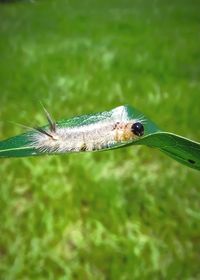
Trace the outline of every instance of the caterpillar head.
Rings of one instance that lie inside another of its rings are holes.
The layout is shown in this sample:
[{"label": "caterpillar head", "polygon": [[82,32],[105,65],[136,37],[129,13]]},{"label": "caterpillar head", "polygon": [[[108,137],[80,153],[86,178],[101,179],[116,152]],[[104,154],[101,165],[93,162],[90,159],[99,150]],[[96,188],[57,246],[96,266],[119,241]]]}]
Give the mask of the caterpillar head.
[{"label": "caterpillar head", "polygon": [[132,124],[131,129],[132,133],[135,135],[139,136],[143,136],[144,134],[144,127],[142,123],[140,122],[136,122]]}]

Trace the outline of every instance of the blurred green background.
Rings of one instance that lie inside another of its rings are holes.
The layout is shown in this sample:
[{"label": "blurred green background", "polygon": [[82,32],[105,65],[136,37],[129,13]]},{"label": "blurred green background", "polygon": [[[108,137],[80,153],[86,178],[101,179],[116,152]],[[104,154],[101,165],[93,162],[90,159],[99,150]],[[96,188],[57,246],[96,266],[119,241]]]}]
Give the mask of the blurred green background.
[{"label": "blurred green background", "polygon": [[[200,279],[199,261],[200,257],[200,177],[198,172],[181,165],[156,150],[138,146],[101,153],[87,153],[18,159],[1,159],[0,172],[0,279],[63,279],[94,280],[171,279]],[[19,126],[9,123],[12,121],[30,126],[43,125],[46,121],[39,102],[42,101],[57,121],[58,120],[81,114],[108,110],[123,104],[131,104],[148,116],[162,128],[196,140],[200,140],[199,119],[200,85],[200,0],[170,0],[74,0],[18,1],[0,4],[0,139],[13,136],[24,131]]]}]

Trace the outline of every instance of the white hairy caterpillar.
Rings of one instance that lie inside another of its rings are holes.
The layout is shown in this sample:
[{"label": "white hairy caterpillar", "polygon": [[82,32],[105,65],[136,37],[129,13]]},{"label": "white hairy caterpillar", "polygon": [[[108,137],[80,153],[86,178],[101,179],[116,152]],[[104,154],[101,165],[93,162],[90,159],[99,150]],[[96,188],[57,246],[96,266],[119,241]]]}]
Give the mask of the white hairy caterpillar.
[{"label": "white hairy caterpillar", "polygon": [[[70,152],[93,151],[102,150],[113,146],[113,145],[130,142],[144,135],[144,125],[143,127],[144,120],[141,118],[131,120],[123,106],[120,106],[109,112],[109,115],[103,115],[95,121],[85,122],[84,121],[79,125],[75,125],[69,126],[57,124],[51,117],[45,108],[44,110],[50,126],[43,128],[36,128],[29,136],[29,144],[37,150],[47,153],[63,153]],[[88,119],[91,117],[88,114]]]}]

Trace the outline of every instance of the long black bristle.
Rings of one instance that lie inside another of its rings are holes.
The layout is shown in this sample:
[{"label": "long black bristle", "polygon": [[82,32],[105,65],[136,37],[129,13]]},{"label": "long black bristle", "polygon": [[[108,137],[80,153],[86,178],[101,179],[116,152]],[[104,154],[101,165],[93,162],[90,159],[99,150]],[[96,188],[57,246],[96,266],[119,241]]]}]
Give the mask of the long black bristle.
[{"label": "long black bristle", "polygon": [[33,128],[43,134],[47,135],[49,137],[53,138],[53,136],[49,133],[43,129],[38,127]]},{"label": "long black bristle", "polygon": [[41,104],[43,109],[49,124],[50,128],[51,131],[55,133],[56,131],[56,123],[53,119],[50,114],[43,105],[41,102]]}]

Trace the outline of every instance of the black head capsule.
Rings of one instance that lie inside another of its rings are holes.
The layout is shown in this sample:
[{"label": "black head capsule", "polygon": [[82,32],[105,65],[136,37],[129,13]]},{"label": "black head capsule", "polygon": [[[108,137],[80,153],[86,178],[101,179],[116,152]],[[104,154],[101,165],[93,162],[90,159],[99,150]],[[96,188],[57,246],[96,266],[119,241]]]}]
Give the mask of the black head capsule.
[{"label": "black head capsule", "polygon": [[142,123],[138,122],[134,123],[133,123],[131,127],[131,129],[132,133],[138,136],[143,136],[144,134],[144,127]]}]

